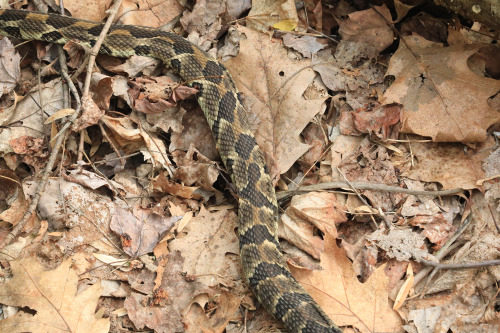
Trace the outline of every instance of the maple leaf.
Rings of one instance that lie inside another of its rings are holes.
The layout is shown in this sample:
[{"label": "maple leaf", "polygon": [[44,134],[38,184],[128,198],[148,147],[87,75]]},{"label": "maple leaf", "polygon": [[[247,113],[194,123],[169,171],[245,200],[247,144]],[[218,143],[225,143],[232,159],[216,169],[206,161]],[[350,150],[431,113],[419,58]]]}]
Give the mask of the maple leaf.
[{"label": "maple leaf", "polygon": [[95,284],[77,295],[77,287],[78,277],[71,267],[71,260],[66,260],[56,269],[48,271],[33,257],[10,262],[12,270],[13,278],[0,285],[0,303],[12,306],[27,307],[36,312],[35,316],[21,310],[12,316],[0,321],[0,332],[32,332],[36,333],[57,332],[88,333],[108,332],[110,327],[109,319],[96,319],[95,311],[102,289],[100,284]]},{"label": "maple leaf", "polygon": [[424,136],[430,136],[434,141],[445,142],[476,142],[485,140],[488,127],[500,121],[500,113],[488,104],[488,99],[500,90],[500,81],[480,76],[469,67],[469,59],[485,45],[476,44],[466,45],[456,45],[445,47],[441,44],[428,41],[417,35],[406,38],[392,58],[386,75],[395,75],[395,81],[387,90],[382,98],[384,104],[398,103],[404,105],[402,120],[403,125],[402,132],[418,134]]},{"label": "maple leaf", "polygon": [[352,325],[362,332],[403,332],[401,326],[401,320],[388,301],[388,278],[385,274],[383,266],[374,271],[366,283],[359,282],[350,262],[345,255],[345,251],[337,247],[334,238],[327,232],[325,236],[325,250],[321,255],[321,261],[322,271],[313,271],[289,265],[293,275],[310,294],[337,325],[342,326]]}]

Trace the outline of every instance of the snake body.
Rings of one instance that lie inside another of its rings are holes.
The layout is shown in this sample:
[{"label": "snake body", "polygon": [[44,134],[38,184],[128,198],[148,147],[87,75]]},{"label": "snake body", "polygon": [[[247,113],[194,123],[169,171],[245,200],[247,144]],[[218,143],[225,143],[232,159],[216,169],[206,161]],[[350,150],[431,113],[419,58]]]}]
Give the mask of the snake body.
[{"label": "snake body", "polygon": [[[276,233],[278,214],[278,207],[274,190],[264,158],[249,127],[247,117],[235,84],[226,68],[211,58],[194,45],[178,35],[147,27],[123,25],[112,25],[99,52],[118,57],[129,57],[133,55],[149,56],[160,60],[177,72],[185,82],[198,90],[197,99],[209,123],[219,152],[235,186],[239,202],[238,223],[240,246],[240,254],[245,278],[251,289],[268,312],[285,325],[290,332],[342,332],[292,276],[280,251]],[[94,46],[104,24],[52,14],[46,14],[10,9],[0,11],[0,35],[27,40],[37,40],[64,44],[70,41],[75,41],[88,47]]]}]

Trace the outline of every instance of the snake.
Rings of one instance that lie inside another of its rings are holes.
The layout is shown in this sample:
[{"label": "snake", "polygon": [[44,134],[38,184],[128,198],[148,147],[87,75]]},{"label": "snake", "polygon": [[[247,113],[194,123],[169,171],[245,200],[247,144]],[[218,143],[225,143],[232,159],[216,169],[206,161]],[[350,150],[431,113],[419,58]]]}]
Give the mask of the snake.
[{"label": "snake", "polygon": [[[342,332],[292,275],[280,250],[277,234],[279,213],[274,187],[264,157],[250,128],[248,115],[234,81],[224,65],[213,59],[195,45],[177,34],[143,26],[113,24],[106,35],[99,52],[124,59],[134,55],[146,56],[158,59],[171,68],[191,87],[197,89],[196,98],[208,122],[221,158],[233,183],[238,201],[238,226],[240,257],[245,281],[262,306],[291,333],[337,333]],[[89,48],[95,45],[105,24],[65,16],[10,9],[0,9],[0,35],[25,40],[35,40],[63,44],[72,41]]]}]

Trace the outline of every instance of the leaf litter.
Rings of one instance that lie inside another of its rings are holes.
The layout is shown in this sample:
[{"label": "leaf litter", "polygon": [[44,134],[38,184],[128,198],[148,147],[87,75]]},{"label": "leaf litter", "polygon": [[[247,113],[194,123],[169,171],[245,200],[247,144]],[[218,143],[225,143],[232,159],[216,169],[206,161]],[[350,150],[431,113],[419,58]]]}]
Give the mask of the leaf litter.
[{"label": "leaf litter", "polygon": [[[191,40],[212,56],[219,55],[237,83],[253,128],[279,192],[290,192],[282,202],[278,236],[292,273],[340,326],[363,332],[453,332],[498,330],[497,293],[498,267],[432,270],[431,264],[466,264],[498,259],[499,201],[500,193],[498,155],[499,92],[498,51],[492,31],[478,23],[454,24],[425,12],[425,8],[401,3],[364,8],[341,1],[332,6],[320,1],[199,1],[191,6],[175,1],[124,2],[119,13],[120,23],[162,26]],[[1,253],[0,301],[3,312],[0,327],[15,325],[19,331],[45,331],[47,325],[73,331],[242,332],[278,332],[280,326],[262,310],[245,285],[238,256],[236,201],[204,117],[192,96],[198,93],[156,60],[137,56],[124,60],[99,55],[82,115],[65,138],[63,152],[33,215]],[[55,136],[76,105],[69,103],[55,64],[55,50],[40,43],[12,47],[4,37],[0,71],[2,82],[0,146],[2,169],[0,241],[19,223],[38,190],[35,182],[48,161]],[[65,7],[76,17],[101,21],[109,4],[66,2]],[[71,75],[83,65],[87,54],[75,42],[65,45]],[[356,188],[358,183],[391,185],[394,192]],[[457,188],[462,191],[435,196],[424,193]],[[85,72],[73,78],[83,84]],[[303,185],[313,186],[306,193],[299,191]],[[413,190],[413,194],[403,194],[398,189]]]}]

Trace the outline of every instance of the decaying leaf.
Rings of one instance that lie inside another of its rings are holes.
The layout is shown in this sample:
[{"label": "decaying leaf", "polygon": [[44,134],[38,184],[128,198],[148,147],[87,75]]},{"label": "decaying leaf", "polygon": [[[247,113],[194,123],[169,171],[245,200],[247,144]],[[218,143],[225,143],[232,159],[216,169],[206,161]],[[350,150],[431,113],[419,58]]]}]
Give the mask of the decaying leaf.
[{"label": "decaying leaf", "polygon": [[0,321],[0,332],[25,332],[44,333],[50,331],[54,331],[82,333],[95,332],[108,332],[110,327],[109,319],[96,318],[96,308],[101,292],[101,287],[99,283],[93,285],[77,295],[77,287],[78,277],[71,267],[71,260],[66,260],[55,270],[45,270],[34,256],[11,262],[13,278],[0,285],[0,303],[12,306],[26,307],[37,314],[19,310],[15,315]]}]

